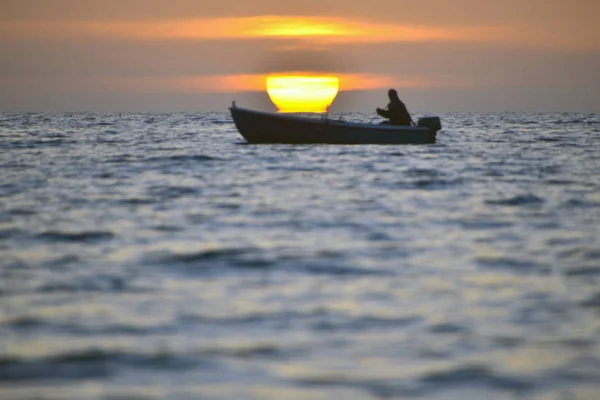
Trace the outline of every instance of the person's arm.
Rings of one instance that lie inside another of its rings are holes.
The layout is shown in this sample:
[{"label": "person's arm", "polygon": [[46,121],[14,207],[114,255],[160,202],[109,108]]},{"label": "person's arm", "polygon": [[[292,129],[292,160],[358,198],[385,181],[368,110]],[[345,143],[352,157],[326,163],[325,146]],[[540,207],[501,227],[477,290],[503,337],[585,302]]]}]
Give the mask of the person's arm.
[{"label": "person's arm", "polygon": [[380,108],[377,108],[376,111],[379,115],[385,118],[389,118],[389,112],[390,111],[386,110]]}]

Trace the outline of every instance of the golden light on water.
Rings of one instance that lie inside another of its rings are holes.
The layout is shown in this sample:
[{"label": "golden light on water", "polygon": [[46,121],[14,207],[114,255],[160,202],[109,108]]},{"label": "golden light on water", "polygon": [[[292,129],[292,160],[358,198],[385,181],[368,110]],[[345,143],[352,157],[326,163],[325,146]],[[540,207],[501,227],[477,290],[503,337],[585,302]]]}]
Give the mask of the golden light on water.
[{"label": "golden light on water", "polygon": [[292,75],[267,76],[266,83],[267,93],[280,112],[312,112],[319,113],[326,112],[329,107],[337,95],[339,90],[339,78],[336,76],[314,76]]}]

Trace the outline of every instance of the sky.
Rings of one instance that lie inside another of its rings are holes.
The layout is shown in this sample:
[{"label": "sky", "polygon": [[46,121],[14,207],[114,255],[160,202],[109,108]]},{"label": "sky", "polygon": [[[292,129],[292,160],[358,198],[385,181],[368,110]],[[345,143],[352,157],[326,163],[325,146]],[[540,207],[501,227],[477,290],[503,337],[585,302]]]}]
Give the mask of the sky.
[{"label": "sky", "polygon": [[319,0],[287,1],[273,0],[0,0],[0,111],[166,111],[225,111],[233,99],[241,106],[268,110],[273,108],[265,91],[266,75],[294,73],[340,76],[340,92],[330,111],[369,111],[386,104],[386,90],[394,86],[410,110],[439,112],[456,111],[567,111],[600,112],[600,2],[593,0],[382,0],[375,1]]}]

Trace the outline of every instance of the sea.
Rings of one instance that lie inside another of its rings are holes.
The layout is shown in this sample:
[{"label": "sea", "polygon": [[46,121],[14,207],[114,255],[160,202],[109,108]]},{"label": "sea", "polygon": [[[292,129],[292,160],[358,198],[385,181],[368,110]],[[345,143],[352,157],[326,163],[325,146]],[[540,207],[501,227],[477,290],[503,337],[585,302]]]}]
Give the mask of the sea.
[{"label": "sea", "polygon": [[[228,113],[0,113],[0,399],[235,399],[264,400],[349,399],[600,400],[600,114],[594,113],[441,113],[443,128],[434,145],[250,145],[239,135]],[[336,119],[370,122],[372,114],[350,113],[329,116]]]}]

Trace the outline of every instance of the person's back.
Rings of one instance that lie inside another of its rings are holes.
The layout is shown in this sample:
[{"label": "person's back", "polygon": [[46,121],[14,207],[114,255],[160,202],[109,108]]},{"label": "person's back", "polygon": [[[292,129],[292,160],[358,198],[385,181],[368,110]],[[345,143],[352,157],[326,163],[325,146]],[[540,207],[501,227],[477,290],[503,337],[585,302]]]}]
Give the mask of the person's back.
[{"label": "person's back", "polygon": [[387,110],[383,110],[379,108],[376,110],[378,114],[384,117],[389,119],[389,124],[396,125],[401,125],[410,126],[412,122],[412,119],[405,105],[399,98],[396,91],[393,89],[388,90],[388,94],[390,101],[388,105]]},{"label": "person's back", "polygon": [[396,101],[391,101],[388,107],[390,124],[395,125],[405,125],[410,126],[412,120],[408,111],[405,105],[398,97]]}]

